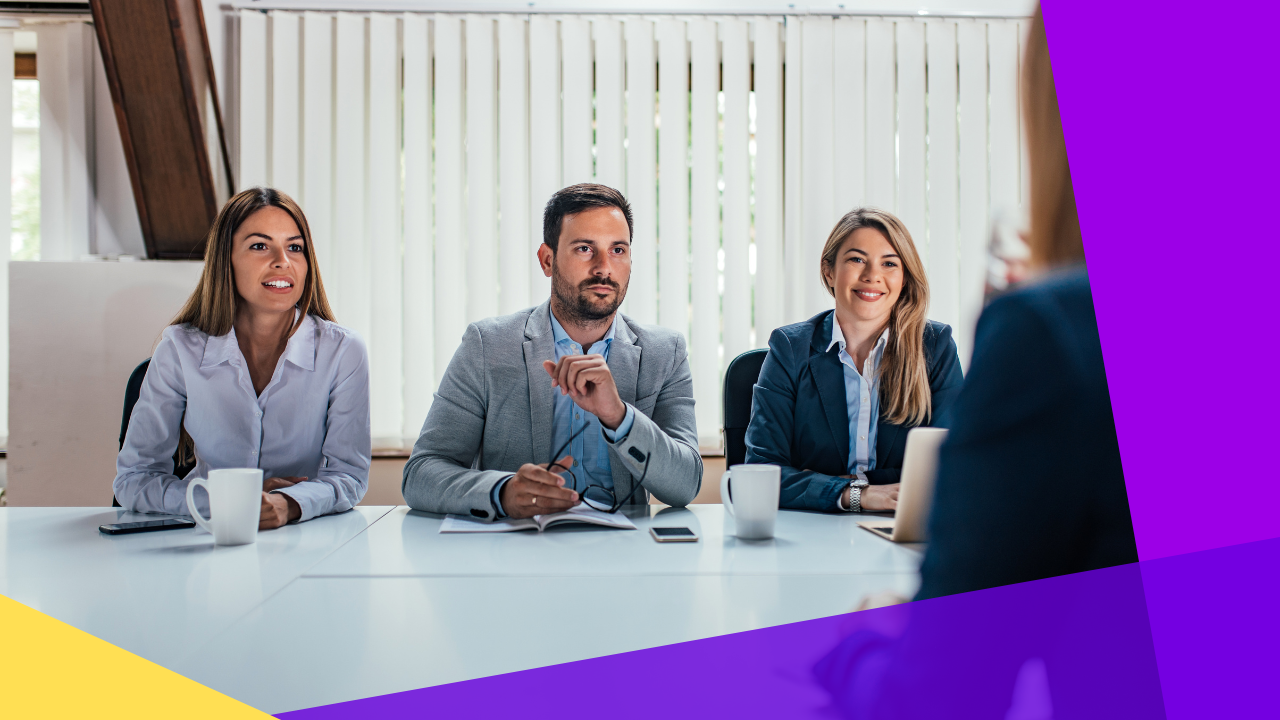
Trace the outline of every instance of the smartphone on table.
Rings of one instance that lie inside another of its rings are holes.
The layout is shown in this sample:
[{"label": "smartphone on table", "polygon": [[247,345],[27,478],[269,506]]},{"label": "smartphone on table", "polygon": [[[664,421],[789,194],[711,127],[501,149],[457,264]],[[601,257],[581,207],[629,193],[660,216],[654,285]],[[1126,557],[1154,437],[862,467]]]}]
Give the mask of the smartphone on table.
[{"label": "smartphone on table", "polygon": [[189,528],[195,527],[194,521],[177,518],[159,520],[108,524],[101,525],[99,529],[101,533],[112,535],[127,534]]},{"label": "smartphone on table", "polygon": [[673,542],[695,542],[699,539],[694,531],[686,527],[651,527],[650,532],[655,541],[660,543]]}]

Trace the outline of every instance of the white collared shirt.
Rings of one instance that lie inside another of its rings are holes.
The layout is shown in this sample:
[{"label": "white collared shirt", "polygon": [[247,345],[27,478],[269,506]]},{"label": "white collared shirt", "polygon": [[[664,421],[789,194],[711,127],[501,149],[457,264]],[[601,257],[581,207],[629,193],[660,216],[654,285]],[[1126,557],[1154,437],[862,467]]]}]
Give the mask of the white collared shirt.
[{"label": "white collared shirt", "polygon": [[[307,316],[288,342],[268,385],[257,396],[234,330],[217,338],[186,325],[166,328],[152,358],[130,420],[125,442],[118,456],[114,492],[123,507],[137,511],[188,515],[185,496],[189,478],[205,478],[211,468],[262,468],[264,478],[302,476],[310,480],[279,491],[297,501],[303,520],[352,508],[366,493],[371,454],[368,361],[364,343],[353,333],[337,324]],[[173,475],[173,455],[178,443],[180,422],[195,442],[197,465],[185,479]],[[196,501],[202,514],[209,513],[207,495],[197,491]]]},{"label": "white collared shirt", "polygon": [[[832,338],[826,351],[839,346],[838,356],[843,366],[849,427],[849,441],[848,473],[855,476],[864,473],[875,466],[875,445],[878,421],[878,368],[886,346],[889,332],[886,327],[859,370],[846,348],[846,342],[838,320],[833,313],[832,320]],[[843,509],[843,493],[837,499],[837,507]]]}]

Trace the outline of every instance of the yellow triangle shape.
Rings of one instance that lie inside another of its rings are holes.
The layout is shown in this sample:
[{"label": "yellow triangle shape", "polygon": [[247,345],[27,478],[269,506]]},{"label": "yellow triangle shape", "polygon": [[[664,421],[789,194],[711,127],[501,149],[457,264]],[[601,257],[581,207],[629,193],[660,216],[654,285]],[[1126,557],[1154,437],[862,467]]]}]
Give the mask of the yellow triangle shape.
[{"label": "yellow triangle shape", "polygon": [[6,718],[50,718],[73,717],[99,720],[183,717],[192,720],[210,718],[262,720],[271,716],[100,639],[6,597],[0,596],[0,706]]}]

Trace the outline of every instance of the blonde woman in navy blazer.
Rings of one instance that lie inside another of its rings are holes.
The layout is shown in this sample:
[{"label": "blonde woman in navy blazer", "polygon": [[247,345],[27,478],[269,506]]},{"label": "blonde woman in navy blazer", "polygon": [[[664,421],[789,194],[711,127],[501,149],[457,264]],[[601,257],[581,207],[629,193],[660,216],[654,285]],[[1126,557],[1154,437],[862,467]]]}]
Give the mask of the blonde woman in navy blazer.
[{"label": "blonde woman in navy blazer", "polygon": [[821,256],[820,278],[837,306],[806,321],[774,330],[754,394],[752,416],[746,435],[747,463],[773,463],[782,467],[781,507],[829,511],[894,511],[908,428],[941,424],[960,389],[962,376],[950,326],[925,319],[930,294],[923,267],[906,227],[891,213],[862,207],[845,215],[831,232]]}]

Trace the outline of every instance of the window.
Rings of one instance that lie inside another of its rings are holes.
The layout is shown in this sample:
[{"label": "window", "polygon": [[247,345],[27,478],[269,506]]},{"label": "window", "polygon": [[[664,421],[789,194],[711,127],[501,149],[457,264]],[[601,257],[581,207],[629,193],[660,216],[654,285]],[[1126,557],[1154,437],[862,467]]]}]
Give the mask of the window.
[{"label": "window", "polygon": [[13,82],[13,134],[11,190],[12,205],[11,238],[11,257],[15,260],[38,260],[40,252],[40,104],[38,80],[19,78]]}]

